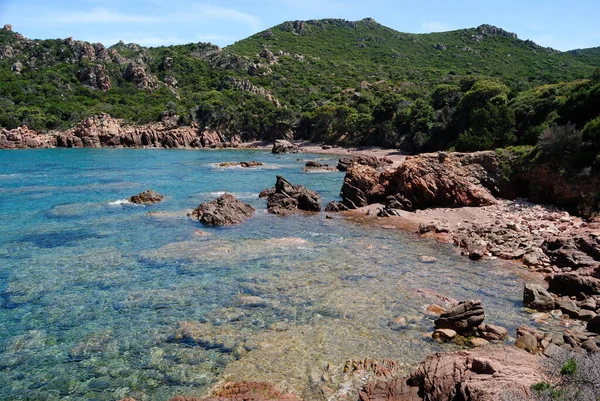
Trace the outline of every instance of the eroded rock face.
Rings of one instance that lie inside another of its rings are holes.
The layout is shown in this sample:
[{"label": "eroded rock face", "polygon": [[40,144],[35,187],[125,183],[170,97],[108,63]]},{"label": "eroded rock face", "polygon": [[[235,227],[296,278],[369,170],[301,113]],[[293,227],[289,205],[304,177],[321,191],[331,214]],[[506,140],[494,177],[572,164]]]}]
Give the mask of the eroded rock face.
[{"label": "eroded rock face", "polygon": [[252,206],[244,203],[232,195],[225,193],[213,201],[207,202],[200,205],[191,213],[191,217],[197,219],[204,224],[211,225],[217,225],[221,226],[238,224],[244,221],[253,215],[255,210]]},{"label": "eroded rock face", "polygon": [[96,64],[96,65],[87,67],[83,69],[78,72],[77,76],[81,83],[89,87],[103,91],[108,91],[111,87],[111,81],[105,66],[101,64]]},{"label": "eroded rock face", "polygon": [[133,203],[140,204],[153,204],[161,202],[164,198],[164,195],[162,195],[153,190],[147,190],[140,193],[129,198],[128,200]]},{"label": "eroded rock face", "polygon": [[123,73],[123,77],[131,82],[140,89],[147,89],[152,90],[156,88],[156,81],[151,75],[147,74],[145,68],[141,64],[130,62]]},{"label": "eroded rock face", "polygon": [[275,187],[270,189],[266,189],[261,192],[260,197],[267,197],[267,204],[269,213],[285,215],[298,211],[317,212],[321,212],[321,206],[319,202],[320,196],[317,192],[311,190],[300,185],[294,185],[281,176],[277,176]]},{"label": "eroded rock face", "polygon": [[0,149],[13,149],[36,148],[52,148],[56,146],[56,137],[50,135],[40,134],[24,126],[11,130],[7,130],[3,128],[0,128]]},{"label": "eroded rock face", "polygon": [[381,180],[389,195],[394,195],[398,194],[410,201],[414,208],[480,206],[494,204],[496,201],[489,188],[493,189],[495,179],[490,171],[498,170],[496,157],[493,152],[477,152],[472,154],[452,154],[441,157],[437,154],[430,154],[407,158],[403,165],[391,173],[383,173]]},{"label": "eroded rock face", "polygon": [[428,356],[422,364],[408,377],[374,377],[369,380],[361,392],[361,401],[414,401],[418,400],[439,401],[457,400],[466,401],[498,401],[508,390],[524,399],[529,399],[531,385],[545,379],[538,359],[534,356],[514,347],[504,346],[488,346],[467,351],[459,351],[451,353],[438,353]]},{"label": "eroded rock face", "polygon": [[286,140],[277,139],[275,142],[272,149],[272,153],[276,154],[289,153],[296,153],[300,152],[300,150],[297,146]]}]

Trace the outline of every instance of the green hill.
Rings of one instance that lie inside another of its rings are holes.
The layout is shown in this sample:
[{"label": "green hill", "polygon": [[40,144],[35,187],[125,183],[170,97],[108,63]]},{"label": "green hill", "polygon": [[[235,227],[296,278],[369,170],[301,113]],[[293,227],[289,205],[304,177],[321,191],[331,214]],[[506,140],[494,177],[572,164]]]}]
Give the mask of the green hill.
[{"label": "green hill", "polygon": [[[197,123],[201,128],[210,127],[227,135],[240,134],[244,139],[271,138],[286,136],[351,145],[374,144],[398,147],[413,152],[451,148],[473,150],[516,145],[535,145],[542,132],[555,124],[575,123],[575,129],[581,130],[600,113],[597,68],[600,64],[600,48],[561,52],[518,39],[516,34],[488,25],[448,32],[425,34],[402,33],[381,25],[371,19],[356,21],[328,19],[287,22],[249,37],[223,49],[204,43],[149,48],[121,42],[109,48],[72,39],[30,40],[7,28],[0,31],[0,127],[11,128],[24,124],[41,131],[69,128],[91,114],[102,112],[137,123],[146,123],[177,115],[181,124]],[[587,159],[595,157],[593,149]]]}]

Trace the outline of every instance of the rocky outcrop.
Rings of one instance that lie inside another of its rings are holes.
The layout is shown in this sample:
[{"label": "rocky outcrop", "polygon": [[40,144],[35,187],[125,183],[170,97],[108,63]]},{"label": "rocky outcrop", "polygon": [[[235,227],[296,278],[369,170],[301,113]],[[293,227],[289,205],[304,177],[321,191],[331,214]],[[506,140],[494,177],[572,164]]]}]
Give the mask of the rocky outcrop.
[{"label": "rocky outcrop", "polygon": [[232,195],[225,193],[215,200],[201,204],[191,213],[191,217],[198,220],[204,224],[209,225],[217,225],[221,226],[238,224],[244,221],[253,215],[255,210],[252,206],[244,203]]},{"label": "rocky outcrop", "polygon": [[494,152],[475,152],[477,153],[435,154],[430,154],[407,158],[403,165],[393,172],[386,172],[382,173],[384,184],[389,195],[400,195],[410,201],[414,208],[480,206],[494,204],[496,200],[492,194],[497,179],[495,175],[498,170],[497,160]]},{"label": "rocky outcrop", "polygon": [[500,28],[487,24],[483,24],[479,26],[478,25],[477,30],[478,34],[484,36],[498,36],[505,37],[513,39],[517,39],[518,38],[517,34],[510,32],[504,30],[504,29]]},{"label": "rocky outcrop", "polygon": [[352,165],[357,164],[368,166],[377,169],[393,164],[392,160],[386,157],[380,158],[373,156],[358,155],[360,156],[339,159],[337,166],[338,170],[343,171],[347,171]]},{"label": "rocky outcrop", "polygon": [[96,65],[87,67],[81,70],[76,74],[81,83],[87,86],[97,90],[106,91],[110,90],[111,86],[111,81],[105,66],[101,64],[96,64]]},{"label": "rocky outcrop", "polygon": [[277,109],[281,107],[279,100],[272,95],[269,91],[262,87],[254,85],[250,81],[246,80],[242,80],[235,78],[230,78],[228,82],[234,88],[238,90],[248,92],[261,97],[274,104]]},{"label": "rocky outcrop", "polygon": [[140,148],[144,147],[163,148],[211,148],[238,147],[241,142],[240,137],[236,135],[227,138],[217,131],[208,129],[200,132],[196,125],[188,126],[177,126],[178,115],[166,115],[161,122],[148,124],[141,126],[125,125],[122,120],[114,119],[109,114],[101,113],[87,118],[72,129],[65,131],[46,134],[37,133],[24,126],[10,131],[4,129],[0,130],[0,149],[64,147],[72,148],[91,147],[125,147]]},{"label": "rocky outcrop", "polygon": [[380,182],[380,174],[374,168],[361,164],[352,164],[348,169],[346,173],[340,195],[343,199],[342,203],[348,208],[353,209],[365,206],[369,204],[381,202],[385,199],[386,193],[386,188]]},{"label": "rocky outcrop", "polygon": [[535,357],[517,348],[516,347],[485,347],[468,351],[459,351],[452,353],[439,353],[430,355],[408,379],[410,385],[419,388],[419,393],[424,395],[423,399],[430,401],[462,400],[467,401],[495,401],[501,399],[502,395],[511,390],[521,395],[524,399],[531,394],[531,385],[544,380],[543,370]]},{"label": "rocky outcrop", "polygon": [[292,153],[296,153],[300,152],[300,150],[297,146],[286,140],[283,140],[280,139],[276,140],[273,146],[272,151],[273,154]]},{"label": "rocky outcrop", "polygon": [[132,82],[137,88],[142,89],[146,89],[151,90],[155,89],[157,85],[155,79],[151,75],[146,73],[144,66],[138,63],[130,62],[123,72],[123,77],[128,80]]},{"label": "rocky outcrop", "polygon": [[321,212],[321,206],[319,202],[320,196],[317,192],[311,190],[300,185],[294,185],[281,176],[277,176],[274,188],[263,190],[259,196],[267,198],[267,204],[269,213],[283,215],[287,215],[298,211],[317,212]]},{"label": "rocky outcrop", "polygon": [[160,203],[165,197],[153,190],[147,190],[140,193],[129,198],[128,199],[130,202],[138,204],[151,204]]},{"label": "rocky outcrop", "polygon": [[52,148],[57,146],[56,136],[40,134],[24,126],[11,130],[7,130],[3,128],[0,128],[0,149],[14,149],[37,148]]}]

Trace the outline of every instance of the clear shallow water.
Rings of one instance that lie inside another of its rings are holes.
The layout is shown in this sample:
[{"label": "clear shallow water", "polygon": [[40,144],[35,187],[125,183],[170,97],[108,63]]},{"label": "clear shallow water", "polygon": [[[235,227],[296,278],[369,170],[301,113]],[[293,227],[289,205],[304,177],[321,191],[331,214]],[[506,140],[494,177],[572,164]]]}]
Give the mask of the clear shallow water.
[{"label": "clear shallow water", "polygon": [[[457,299],[482,299],[488,312],[487,322],[503,325],[513,334],[517,326],[530,321],[521,308],[521,280],[501,263],[473,263],[457,255],[451,247],[393,230],[363,227],[341,219],[327,220],[324,214],[283,218],[266,214],[265,201],[256,197],[262,188],[274,186],[275,174],[282,174],[294,184],[304,184],[322,194],[322,205],[337,198],[343,179],[343,173],[300,173],[303,165],[297,158],[335,163],[338,158],[320,155],[273,155],[264,151],[238,150],[200,151],[107,149],[0,151],[0,382],[0,400],[115,400],[125,396],[161,401],[177,394],[199,395],[220,378],[271,380],[282,386],[302,393],[309,369],[321,369],[326,362],[339,363],[352,357],[385,357],[415,363],[432,351],[452,348],[423,338],[433,325],[424,313],[426,305],[438,302],[432,291]],[[258,208],[255,216],[239,226],[209,229],[185,217],[186,211],[227,191]],[[168,196],[165,202],[152,207],[118,202],[149,187]],[[181,322],[193,322],[208,340],[203,346],[176,339]],[[219,162],[257,160],[267,163],[262,169],[217,168]],[[240,295],[259,296],[265,301],[259,306],[240,305]],[[419,263],[420,255],[434,255],[440,260],[434,264]],[[406,326],[391,323],[398,316],[407,317]]]}]

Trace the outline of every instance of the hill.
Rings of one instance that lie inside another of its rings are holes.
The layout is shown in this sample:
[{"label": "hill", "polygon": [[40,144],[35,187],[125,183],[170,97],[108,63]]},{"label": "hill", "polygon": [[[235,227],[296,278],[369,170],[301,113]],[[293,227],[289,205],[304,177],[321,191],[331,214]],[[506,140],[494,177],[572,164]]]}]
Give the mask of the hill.
[{"label": "hill", "polygon": [[121,42],[108,48],[98,43],[89,43],[71,39],[30,40],[15,32],[7,25],[0,32],[0,127],[11,129],[23,124],[40,131],[69,128],[88,116],[102,112],[137,124],[176,118],[183,126],[196,122],[201,129],[212,128],[225,135],[238,135],[245,139],[291,137],[351,145],[372,144],[398,147],[411,152],[452,148],[463,150],[487,149],[512,145],[534,145],[543,131],[554,124],[575,123],[578,130],[597,117],[597,48],[564,53],[519,39],[516,34],[488,25],[448,32],[425,34],[402,33],[381,25],[371,19],[356,21],[328,19],[286,22],[222,49],[206,43],[150,48]]}]

